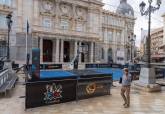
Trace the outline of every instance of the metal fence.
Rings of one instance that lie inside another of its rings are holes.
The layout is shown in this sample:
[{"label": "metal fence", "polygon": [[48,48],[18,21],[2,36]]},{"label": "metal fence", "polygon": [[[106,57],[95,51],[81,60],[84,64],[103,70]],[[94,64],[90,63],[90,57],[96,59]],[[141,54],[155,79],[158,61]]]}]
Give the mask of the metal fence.
[{"label": "metal fence", "polygon": [[7,55],[7,46],[3,45],[0,45],[0,58],[6,57]]}]

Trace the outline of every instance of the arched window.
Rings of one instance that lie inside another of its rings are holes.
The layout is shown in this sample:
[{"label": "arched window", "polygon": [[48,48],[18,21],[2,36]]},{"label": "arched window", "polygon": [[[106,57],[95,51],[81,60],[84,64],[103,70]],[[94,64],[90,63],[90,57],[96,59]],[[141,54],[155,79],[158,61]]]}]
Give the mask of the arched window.
[{"label": "arched window", "polygon": [[113,62],[112,53],[112,49],[110,47],[108,50],[108,62]]}]

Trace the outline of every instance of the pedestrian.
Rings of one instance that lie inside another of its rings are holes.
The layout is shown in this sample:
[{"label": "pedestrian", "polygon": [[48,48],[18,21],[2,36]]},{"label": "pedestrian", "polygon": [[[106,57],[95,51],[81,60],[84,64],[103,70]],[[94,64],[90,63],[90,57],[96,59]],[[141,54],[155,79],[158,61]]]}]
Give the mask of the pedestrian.
[{"label": "pedestrian", "polygon": [[124,106],[126,108],[128,108],[130,105],[130,94],[131,80],[131,74],[129,72],[128,68],[124,68],[124,73],[122,77],[122,84],[121,91],[121,95],[124,101],[123,107]]}]

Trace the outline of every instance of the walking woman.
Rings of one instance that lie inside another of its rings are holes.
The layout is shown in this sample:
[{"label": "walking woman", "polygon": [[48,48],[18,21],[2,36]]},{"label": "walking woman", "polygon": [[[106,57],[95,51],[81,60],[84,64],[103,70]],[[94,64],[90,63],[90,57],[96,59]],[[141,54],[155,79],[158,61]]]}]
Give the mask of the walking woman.
[{"label": "walking woman", "polygon": [[124,106],[126,108],[128,108],[130,105],[130,94],[131,80],[131,74],[129,74],[128,68],[125,68],[124,71],[124,73],[122,77],[122,82],[121,95],[124,101],[123,107]]}]

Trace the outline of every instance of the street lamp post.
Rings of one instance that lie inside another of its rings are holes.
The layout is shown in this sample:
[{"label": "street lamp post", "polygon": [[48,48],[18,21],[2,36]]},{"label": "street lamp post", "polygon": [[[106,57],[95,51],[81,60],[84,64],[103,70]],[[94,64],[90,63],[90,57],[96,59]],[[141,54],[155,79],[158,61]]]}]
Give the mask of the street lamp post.
[{"label": "street lamp post", "polygon": [[6,18],[8,29],[8,38],[7,51],[7,58],[8,62],[10,58],[10,49],[9,45],[10,41],[10,34],[12,23],[11,17],[12,19],[12,17],[11,13],[7,15]]},{"label": "street lamp post", "polygon": [[152,5],[152,0],[148,0],[149,4],[149,6],[145,12],[145,8],[146,4],[143,2],[139,5],[141,14],[142,16],[144,15],[149,16],[148,25],[148,36],[146,41],[146,45],[145,54],[147,59],[145,64],[144,65],[141,69],[140,71],[140,75],[139,80],[134,82],[134,87],[148,92],[160,91],[161,89],[160,85],[156,84],[155,69],[156,68],[151,67],[151,62],[150,58],[151,54],[150,48],[151,38],[150,33],[151,17],[151,13],[152,13],[160,8],[161,0],[157,0],[157,7],[152,6],[151,3]]},{"label": "street lamp post", "polygon": [[133,32],[130,37],[129,35],[128,38],[130,42],[130,47],[131,55],[130,60],[131,58],[131,63],[133,63],[133,59],[134,55],[133,57],[134,53],[133,55],[134,47],[135,46],[134,43],[135,45],[136,35],[133,35]]},{"label": "street lamp post", "polygon": [[147,58],[146,63],[147,61],[146,67],[148,68],[152,67],[150,66],[151,60],[151,50],[150,49],[151,45],[150,47],[151,43],[151,38],[150,31],[151,27],[150,29],[151,25],[151,13],[152,13],[159,9],[161,4],[161,0],[157,0],[157,7],[152,6],[151,3],[152,5],[152,0],[148,0],[149,6],[145,12],[145,8],[146,4],[142,1],[143,2],[139,5],[141,14],[142,16],[146,15],[144,16],[149,16],[148,25],[148,35],[146,45],[145,53]]},{"label": "street lamp post", "polygon": [[133,49],[133,58],[135,58],[135,47],[136,35],[133,35],[132,39],[133,37],[132,41]]}]

